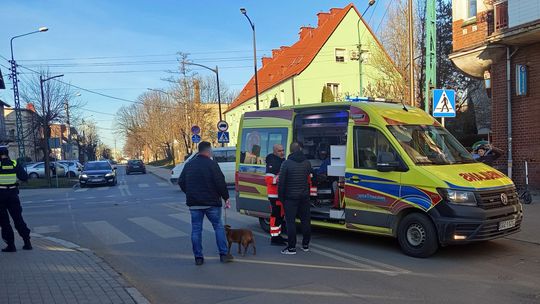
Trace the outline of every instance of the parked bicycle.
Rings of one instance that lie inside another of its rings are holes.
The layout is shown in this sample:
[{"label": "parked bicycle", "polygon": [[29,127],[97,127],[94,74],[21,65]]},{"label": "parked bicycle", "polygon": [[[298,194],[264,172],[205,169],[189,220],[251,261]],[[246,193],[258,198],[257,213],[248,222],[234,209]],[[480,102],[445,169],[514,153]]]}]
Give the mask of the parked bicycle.
[{"label": "parked bicycle", "polygon": [[529,162],[525,161],[525,184],[524,188],[519,191],[518,192],[519,197],[520,201],[524,204],[531,204],[532,202],[532,196],[529,190],[529,186],[528,169],[528,163]]}]

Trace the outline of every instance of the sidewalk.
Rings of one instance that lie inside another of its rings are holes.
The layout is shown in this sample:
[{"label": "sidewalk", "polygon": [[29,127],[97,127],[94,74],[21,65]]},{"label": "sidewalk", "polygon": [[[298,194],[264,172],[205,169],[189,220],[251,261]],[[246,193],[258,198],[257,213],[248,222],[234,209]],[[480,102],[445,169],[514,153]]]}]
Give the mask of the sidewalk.
[{"label": "sidewalk", "polygon": [[32,238],[34,250],[30,251],[21,250],[21,244],[17,244],[18,251],[14,253],[0,253],[0,303],[10,304],[21,303],[126,303],[150,303],[134,288],[129,286],[124,279],[101,259],[87,249],[81,248],[74,244],[53,238],[33,234]]},{"label": "sidewalk", "polygon": [[147,171],[152,174],[156,176],[161,179],[166,180],[164,181],[170,182],[171,173],[172,169],[162,168],[163,167],[158,167],[147,165],[146,168]]},{"label": "sidewalk", "polygon": [[523,207],[524,216],[521,228],[521,232],[510,236],[508,238],[537,244],[540,245],[540,195],[533,195],[533,202],[529,205],[524,204]]}]

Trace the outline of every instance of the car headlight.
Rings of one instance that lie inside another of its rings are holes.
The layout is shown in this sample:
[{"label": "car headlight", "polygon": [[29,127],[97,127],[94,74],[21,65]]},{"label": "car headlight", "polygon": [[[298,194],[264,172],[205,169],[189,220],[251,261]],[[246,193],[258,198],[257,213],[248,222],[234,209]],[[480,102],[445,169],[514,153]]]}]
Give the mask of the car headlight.
[{"label": "car headlight", "polygon": [[80,177],[84,179],[85,179],[89,177],[85,174],[81,174]]},{"label": "car headlight", "polygon": [[475,192],[450,189],[441,189],[441,192],[448,202],[452,204],[467,206],[477,206],[477,203],[476,198],[474,193]]},{"label": "car headlight", "polygon": [[113,175],[113,173],[108,173],[104,176],[107,177],[112,177]]}]

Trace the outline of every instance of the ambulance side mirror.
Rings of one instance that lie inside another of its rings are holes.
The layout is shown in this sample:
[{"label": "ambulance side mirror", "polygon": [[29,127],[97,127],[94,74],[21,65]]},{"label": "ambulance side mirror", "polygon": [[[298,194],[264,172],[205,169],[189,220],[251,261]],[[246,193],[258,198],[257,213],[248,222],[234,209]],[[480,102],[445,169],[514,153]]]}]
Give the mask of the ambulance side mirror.
[{"label": "ambulance side mirror", "polygon": [[379,152],[377,158],[377,170],[380,172],[389,172],[397,170],[399,168],[400,164],[393,152]]}]

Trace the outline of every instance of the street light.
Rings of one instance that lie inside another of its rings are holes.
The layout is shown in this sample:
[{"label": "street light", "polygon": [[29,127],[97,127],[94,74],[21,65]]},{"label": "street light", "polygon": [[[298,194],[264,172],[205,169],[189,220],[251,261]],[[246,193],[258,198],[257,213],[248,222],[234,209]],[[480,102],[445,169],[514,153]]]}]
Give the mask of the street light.
[{"label": "street light", "polygon": [[181,63],[187,65],[198,66],[214,72],[216,75],[217,88],[218,100],[219,120],[222,121],[222,115],[220,91],[219,77],[219,73],[218,66],[215,67],[215,69],[209,67],[204,65],[191,62],[188,62],[184,61]]},{"label": "street light", "polygon": [[[362,44],[361,40],[362,36],[360,34],[360,22],[362,21],[363,17],[369,9],[376,1],[377,0],[370,0],[367,7],[360,17],[357,22],[358,42],[358,51],[359,73],[359,97],[363,97],[363,80],[362,75],[363,71],[362,67],[363,60],[362,55],[364,51],[361,50]],[[364,52],[368,52],[367,50]]]},{"label": "street light", "polygon": [[[50,131],[48,126],[44,126],[45,141],[46,149],[44,157],[45,155],[45,171],[47,178],[49,182],[49,186],[51,186],[50,173],[50,166],[49,168],[50,160],[50,154],[49,156],[50,150],[50,142],[49,144],[50,136]],[[44,78],[41,74],[39,78],[40,82],[41,99],[42,105],[42,106],[47,108],[49,108],[45,106],[45,98],[44,93],[43,84],[47,81],[64,76],[64,74],[59,74],[61,75],[51,76],[53,77]],[[58,186],[58,179],[57,181],[57,188]]]},{"label": "street light", "polygon": [[255,86],[256,106],[256,110],[259,110],[259,95],[258,84],[257,65],[256,44],[256,37],[255,26],[247,14],[247,12],[245,8],[240,8],[240,12],[246,17],[252,29],[253,35],[253,43],[254,63],[254,70]]},{"label": "street light", "polygon": [[20,105],[18,86],[17,65],[14,59],[13,44],[13,40],[17,38],[29,35],[36,33],[49,31],[47,27],[41,27],[36,31],[34,31],[20,35],[15,36],[10,39],[11,59],[10,63],[11,65],[11,76],[12,84],[14,95],[14,103],[16,118],[17,139],[18,145],[19,158],[21,158],[24,166],[25,152],[25,148],[23,136],[23,132],[22,117]]}]

